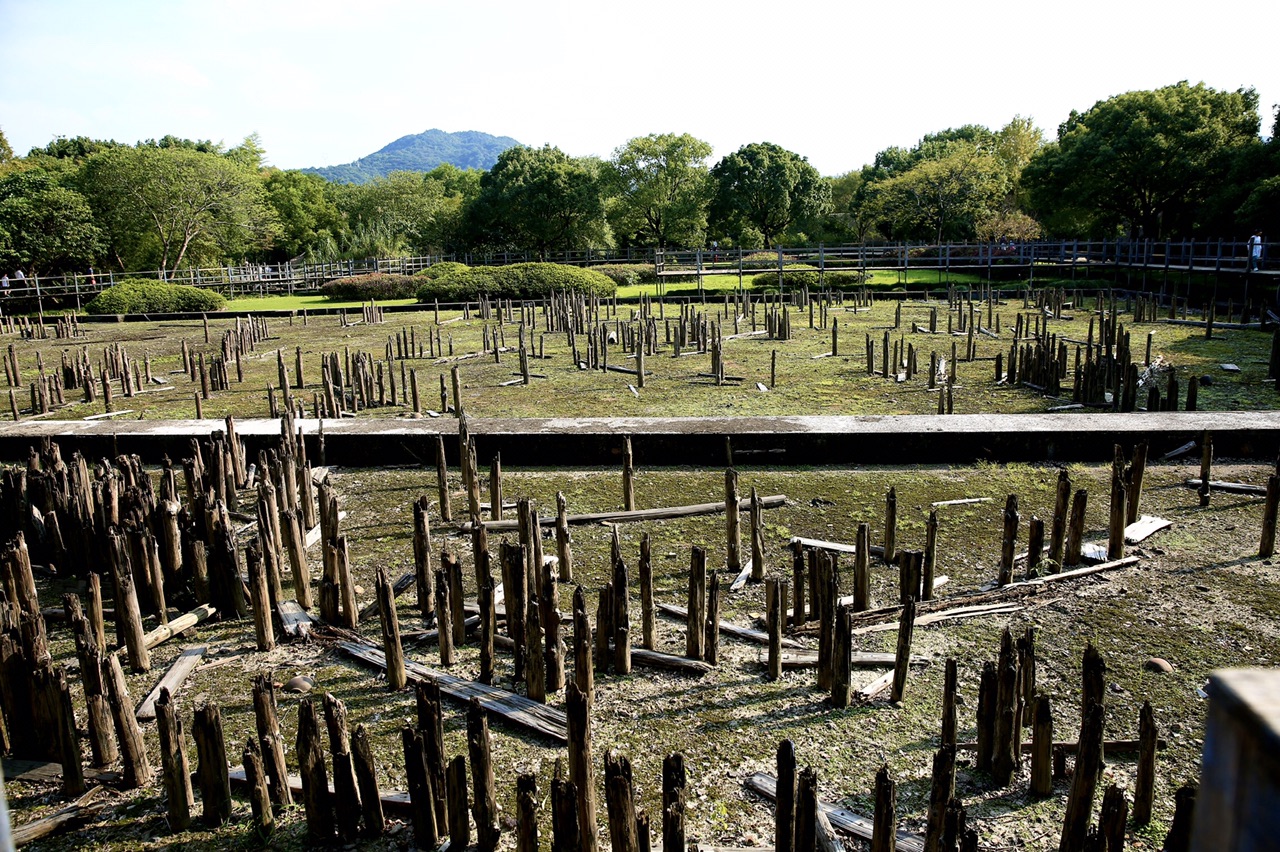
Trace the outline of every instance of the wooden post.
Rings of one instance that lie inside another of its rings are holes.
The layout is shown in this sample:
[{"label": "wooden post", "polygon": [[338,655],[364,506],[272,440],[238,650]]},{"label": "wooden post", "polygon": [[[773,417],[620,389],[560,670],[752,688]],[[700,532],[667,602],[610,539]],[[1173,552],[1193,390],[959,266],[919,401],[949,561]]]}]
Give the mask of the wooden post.
[{"label": "wooden post", "polygon": [[[631,635],[629,603],[629,579],[626,566],[619,557],[613,564],[612,582],[611,586],[613,597],[611,609],[612,619],[614,655],[613,660],[615,673],[628,675],[631,671]],[[613,529],[614,541],[618,542],[616,524]]]},{"label": "wooden post", "polygon": [[1038,577],[1043,558],[1045,539],[1045,526],[1042,520],[1033,515],[1029,521],[1028,538],[1028,551],[1026,577],[1031,578]]},{"label": "wooden post", "polygon": [[896,852],[896,784],[890,779],[887,764],[883,764],[876,776],[874,793],[875,797],[873,831],[870,852]]},{"label": "wooden post", "polygon": [[805,578],[806,572],[804,547],[798,541],[792,543],[792,568],[794,587],[794,597],[791,624],[794,628],[801,626],[806,622],[805,599]]},{"label": "wooden post", "polygon": [[996,696],[994,712],[994,750],[992,772],[993,779],[998,786],[1007,786],[1020,761],[1021,727],[1017,720],[1018,684],[1019,674],[1014,642],[1010,630],[1006,627],[1002,634],[1000,652],[996,670]]},{"label": "wooden post", "polygon": [[898,703],[902,700],[910,664],[910,654],[914,622],[916,615],[916,603],[913,599],[905,604],[900,615],[897,647],[894,674],[891,693],[891,700]]},{"label": "wooden post", "polygon": [[807,766],[799,775],[797,787],[795,809],[794,852],[818,852],[817,836],[818,798],[818,776],[816,770]]},{"label": "wooden post", "polygon": [[691,560],[688,593],[688,611],[686,635],[686,656],[695,660],[703,660],[705,655],[706,588],[707,580],[706,557],[705,549],[699,546],[693,546],[691,550]]},{"label": "wooden post", "polygon": [[480,652],[480,665],[479,682],[486,684],[492,684],[495,672],[494,639],[496,631],[496,609],[494,581],[489,563],[486,558],[482,567],[482,573],[478,580],[477,593],[480,623],[479,630]]},{"label": "wooden post", "polygon": [[1139,516],[1140,504],[1148,452],[1148,445],[1146,441],[1141,441],[1135,448],[1132,462],[1130,466],[1126,484],[1126,494],[1127,498],[1125,520],[1126,525],[1136,522]]},{"label": "wooden post", "polygon": [[712,665],[716,665],[718,661],[718,649],[720,602],[721,592],[718,571],[711,571],[707,580],[707,614],[704,629],[705,634],[704,643],[704,660]]},{"label": "wooden post", "polygon": [[831,697],[833,705],[838,708],[848,707],[851,695],[851,629],[849,607],[839,606],[836,611],[833,639]]},{"label": "wooden post", "polygon": [[197,773],[203,806],[203,820],[208,826],[220,826],[229,821],[231,814],[231,799],[227,759],[220,712],[216,703],[211,701],[196,709],[193,730],[199,762]]},{"label": "wooden post", "polygon": [[[443,741],[443,718],[441,710],[441,696],[439,684],[432,681],[418,681],[415,695],[416,699],[418,727],[423,737],[426,767],[434,794],[437,827],[443,827],[448,821],[448,801],[446,759]],[[465,806],[466,798],[465,788],[461,798]]]},{"label": "wooden post", "polygon": [[275,648],[274,631],[266,576],[259,542],[252,542],[246,549],[246,561],[248,570],[251,605],[253,612],[254,629],[257,648],[260,651],[269,651]]},{"label": "wooden post", "polygon": [[262,755],[273,802],[286,807],[294,802],[287,780],[288,773],[283,742],[278,721],[278,709],[272,680],[268,673],[260,673],[253,678],[252,689],[257,734],[262,747]]},{"label": "wooden post", "polygon": [[84,649],[80,655],[81,667],[81,679],[86,699],[89,735],[93,765],[104,768],[114,763],[119,754],[114,733],[110,703],[104,678],[102,652],[95,644],[91,636],[84,638],[77,636],[77,646],[84,644]]},{"label": "wooden post", "polygon": [[623,500],[624,510],[631,511],[635,509],[634,486],[634,461],[630,436],[624,436],[623,451]]},{"label": "wooden post", "polygon": [[489,481],[490,515],[491,520],[502,520],[503,499],[502,476],[500,454],[495,454],[491,463]]},{"label": "wooden post", "polygon": [[411,817],[414,835],[414,845],[419,849],[434,849],[439,841],[435,804],[431,781],[426,769],[422,734],[409,725],[404,725],[401,731],[402,746],[404,754],[407,784],[411,802]]},{"label": "wooden post", "polygon": [[308,837],[313,843],[322,844],[328,843],[334,835],[334,812],[320,736],[319,727],[314,705],[310,697],[300,700],[296,752],[299,764],[303,798],[308,828]]},{"label": "wooden post", "polygon": [[86,789],[74,709],[66,677],[66,668],[59,664],[53,671],[53,676],[49,687],[52,692],[51,698],[58,716],[53,721],[56,727],[57,752],[62,768],[62,791],[65,796],[76,797],[83,795]]},{"label": "wooden post", "polygon": [[144,672],[150,670],[150,655],[145,643],[145,637],[131,568],[123,536],[108,534],[108,560],[111,566],[117,592],[116,611],[118,630],[122,628],[131,666],[134,671]]},{"label": "wooden post", "polygon": [[941,725],[940,744],[944,746],[955,746],[957,742],[956,735],[957,716],[956,711],[956,705],[958,682],[958,675],[957,662],[954,658],[948,658],[945,665],[943,701]]},{"label": "wooden post", "polygon": [[1020,519],[1018,508],[1018,499],[1016,494],[1011,494],[1007,496],[1003,517],[1003,528],[1001,558],[998,577],[998,585],[1002,587],[1012,582],[1012,569],[1016,545],[1017,531]]},{"label": "wooden post", "polygon": [[163,780],[166,793],[169,825],[175,831],[184,831],[191,825],[191,811],[194,799],[181,719],[173,703],[167,687],[162,687],[155,705]]},{"label": "wooden post", "polygon": [[536,601],[532,596],[527,603],[525,623],[525,646],[527,650],[525,677],[528,699],[545,704],[547,695],[545,657],[543,651],[543,632]]},{"label": "wooden post", "polygon": [[501,829],[498,823],[493,766],[491,760],[490,741],[487,714],[474,696],[468,705],[467,726],[467,740],[472,775],[474,802],[473,813],[477,829],[477,840],[479,852],[493,852],[497,847]]},{"label": "wooden post", "polygon": [[1063,468],[1059,470],[1056,487],[1054,513],[1051,527],[1049,553],[1048,558],[1051,564],[1051,571],[1058,572],[1063,564],[1063,551],[1066,535],[1067,520],[1069,500],[1071,495],[1071,483],[1067,470]]},{"label": "wooden post", "polygon": [[1124,459],[1121,446],[1117,443],[1114,447],[1114,455],[1112,469],[1108,537],[1108,558],[1114,560],[1122,558],[1125,550],[1124,535],[1125,521],[1127,509],[1126,488],[1124,473]]},{"label": "wooden post", "polygon": [[997,678],[995,662],[988,661],[984,662],[980,680],[977,711],[975,769],[990,772],[994,763]]},{"label": "wooden post", "polygon": [[1151,821],[1156,767],[1156,753],[1158,734],[1153,712],[1149,702],[1145,700],[1140,712],[1139,739],[1139,756],[1137,765],[1134,792],[1133,821],[1136,826],[1145,826]]},{"label": "wooden post", "polygon": [[651,542],[650,534],[646,532],[641,536],[638,566],[641,606],[642,634],[641,647],[651,650],[657,650],[657,627],[653,580]]},{"label": "wooden post", "polygon": [[423,619],[430,619],[434,614],[434,579],[431,568],[433,550],[430,533],[429,502],[425,494],[413,503],[414,524],[413,529],[413,546],[415,578],[418,605]]},{"label": "wooden post", "polygon": [[1188,783],[1178,789],[1175,793],[1175,809],[1171,826],[1164,841],[1164,852],[1190,852],[1197,790],[1196,784]]},{"label": "wooden post", "polygon": [[520,773],[516,779],[517,811],[516,852],[538,852],[537,813],[538,809],[537,776],[532,773]]},{"label": "wooden post", "polygon": [[592,656],[592,630],[586,610],[585,597],[581,586],[575,588],[573,596],[574,642],[574,683],[588,706],[593,702],[594,684],[594,670]]},{"label": "wooden post", "polygon": [[1045,797],[1051,794],[1053,787],[1052,757],[1053,739],[1053,725],[1050,698],[1041,694],[1035,704],[1032,744],[1030,791],[1033,796]]},{"label": "wooden post", "polygon": [[556,532],[559,580],[563,582],[573,582],[573,569],[571,543],[571,537],[567,520],[567,501],[562,491],[558,491],[556,496],[557,508]]},{"label": "wooden post", "polygon": [[467,785],[466,758],[462,755],[457,755],[449,765],[447,773],[448,827],[451,848],[464,849],[470,845],[470,828]]},{"label": "wooden post", "polygon": [[785,739],[779,744],[776,755],[775,840],[775,852],[795,852],[797,777],[797,765],[794,745],[791,740]]},{"label": "wooden post", "polygon": [[1277,523],[1277,511],[1280,506],[1280,478],[1272,474],[1268,479],[1259,550],[1259,558],[1264,559],[1270,558],[1274,554]]},{"label": "wooden post", "polygon": [[388,687],[394,691],[402,690],[406,684],[406,675],[394,594],[386,575],[385,567],[378,566],[375,579],[377,597],[380,603],[379,612],[386,663],[386,675]]},{"label": "wooden post", "polygon": [[[679,753],[673,753],[666,756],[663,761],[662,814],[662,852],[686,852],[687,848],[685,829],[686,795],[686,776],[683,755]],[[642,852],[648,852],[647,847],[642,847]]]},{"label": "wooden post", "polygon": [[436,450],[437,482],[440,515],[442,521],[447,522],[452,521],[451,503],[443,435],[437,434]]},{"label": "wooden post", "polygon": [[134,705],[129,695],[117,653],[111,653],[105,662],[106,670],[106,679],[111,701],[111,711],[119,741],[123,770],[124,788],[129,789],[147,786],[151,782],[153,775],[148,759],[142,733],[135,716]]},{"label": "wooden post", "polygon": [[1102,705],[1094,703],[1088,707],[1082,720],[1075,772],[1069,794],[1059,852],[1074,852],[1084,848],[1084,842],[1090,819],[1097,780],[1101,767],[1104,712]]},{"label": "wooden post", "polygon": [[864,611],[870,607],[870,553],[869,536],[870,532],[868,523],[859,523],[857,531],[854,573],[854,612]]},{"label": "wooden post", "polygon": [[892,564],[896,554],[896,534],[897,506],[896,487],[891,487],[886,497],[886,503],[884,549],[884,562]]},{"label": "wooden post", "polygon": [[1103,847],[1108,850],[1122,850],[1125,842],[1125,832],[1128,814],[1128,804],[1124,794],[1118,785],[1113,783],[1108,786],[1105,792],[1099,816],[1098,837]]},{"label": "wooden post", "polygon": [[310,569],[306,554],[299,513],[291,508],[284,510],[281,514],[282,531],[292,574],[295,597],[299,605],[304,609],[310,609],[313,603],[310,587]]},{"label": "wooden post", "polygon": [[1063,565],[1069,567],[1077,565],[1081,560],[1081,552],[1088,496],[1088,491],[1081,489],[1076,491],[1072,501],[1069,522],[1066,548]]},{"label": "wooden post", "polygon": [[249,789],[252,817],[251,827],[256,838],[262,841],[273,833],[275,826],[274,814],[270,798],[262,753],[259,745],[254,739],[249,738],[242,753],[242,764]]},{"label": "wooden post", "polygon": [[444,570],[437,570],[435,574],[436,580],[436,592],[435,596],[437,633],[441,660],[441,665],[447,667],[452,665],[454,661],[454,649],[450,610],[451,606],[450,595],[450,585]]},{"label": "wooden post", "polygon": [[955,745],[942,745],[934,755],[932,766],[932,776],[926,828],[925,847],[926,852],[939,852],[943,836],[946,811],[948,803],[953,800],[955,789]]},{"label": "wooden post", "polygon": [[725,472],[726,543],[726,570],[732,576],[736,576],[742,568],[741,560],[740,518],[737,471],[729,467]]},{"label": "wooden post", "polygon": [[937,510],[932,510],[926,522],[926,539],[921,572],[921,600],[932,600],[936,563],[936,550],[938,526]]},{"label": "wooden post", "polygon": [[569,777],[573,785],[578,790],[577,805],[578,827],[582,845],[582,852],[597,852],[597,843],[595,786],[591,755],[591,735],[588,714],[588,704],[585,696],[578,688],[577,683],[569,683],[566,692],[566,713],[568,729]]},{"label": "wooden post", "polygon": [[779,580],[772,578],[766,580],[767,627],[769,638],[768,650],[767,679],[776,682],[781,676],[781,644],[784,603],[783,598],[783,587]]},{"label": "wooden post", "polygon": [[1204,431],[1202,441],[1202,451],[1199,494],[1199,502],[1201,507],[1206,507],[1210,505],[1210,485],[1213,456],[1213,447],[1212,432]]}]

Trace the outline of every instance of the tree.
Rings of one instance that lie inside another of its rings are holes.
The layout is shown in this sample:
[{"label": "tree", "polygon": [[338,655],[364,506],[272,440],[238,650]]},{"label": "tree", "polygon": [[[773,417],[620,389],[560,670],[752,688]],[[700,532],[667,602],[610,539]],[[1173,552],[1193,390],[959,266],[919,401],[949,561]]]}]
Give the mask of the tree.
[{"label": "tree", "polygon": [[395,254],[429,251],[427,236],[428,230],[443,205],[443,187],[439,181],[427,179],[422,172],[394,171],[384,178],[376,178],[366,183],[344,187],[342,191],[343,206],[353,231],[359,231],[362,227],[390,237],[396,246]]},{"label": "tree", "polygon": [[689,246],[701,245],[705,238],[709,192],[708,171],[704,161],[712,154],[712,145],[687,134],[652,134],[632,139],[615,151],[610,166],[610,182],[615,193],[610,218],[615,233],[634,239],[641,244],[664,248],[670,244]]},{"label": "tree", "polygon": [[1099,102],[1083,113],[1074,112],[1058,129],[1057,140],[1034,154],[1022,177],[1035,206],[1062,230],[1064,222],[1075,221],[1094,232],[1122,229],[1135,236],[1158,237],[1191,232],[1197,225],[1204,203],[1227,176],[1241,148],[1258,145],[1258,95],[1251,88],[1222,93],[1200,83],[1193,86],[1184,81],[1158,90],[1129,92]]},{"label": "tree", "polygon": [[0,129],[0,165],[12,160],[14,156],[13,151],[2,129]]},{"label": "tree", "polygon": [[1008,178],[995,156],[970,142],[959,140],[932,147],[930,155],[906,171],[876,183],[876,197],[881,216],[892,223],[894,232],[923,236],[941,242],[944,237],[958,238],[974,235],[976,221],[990,215],[999,204],[1009,186]]},{"label": "tree", "polygon": [[[265,197],[280,225],[280,232],[273,247],[273,260],[284,260],[308,254],[324,256],[322,247],[337,246],[346,229],[344,217],[332,198],[327,182],[319,176],[294,170],[286,171],[271,169],[263,178]],[[334,259],[337,253],[334,249],[326,259]]]},{"label": "tree", "polygon": [[109,237],[110,247],[122,269],[138,269],[154,263],[163,273],[189,262],[218,262],[255,253],[269,246],[277,227],[257,173],[219,154],[207,153],[182,145],[147,144],[136,148],[121,147],[99,151],[86,160],[80,174],[81,186]]},{"label": "tree", "polygon": [[830,188],[805,158],[772,143],[751,143],[726,156],[713,167],[710,174],[713,188],[711,219],[726,235],[737,237],[748,225],[758,230],[767,246],[772,246],[797,219],[822,214],[829,204]]},{"label": "tree", "polygon": [[9,174],[0,179],[0,268],[24,268],[31,273],[46,274],[85,268],[94,263],[102,248],[102,236],[87,202],[79,193],[58,184],[51,175],[37,169],[28,169]]},{"label": "tree", "polygon": [[494,249],[535,249],[541,257],[554,247],[569,248],[607,245],[611,241],[605,214],[601,163],[597,160],[572,158],[557,148],[546,146],[542,148],[514,147],[503,152],[492,169],[481,178],[479,194],[468,210],[468,223],[472,238],[477,244]]}]

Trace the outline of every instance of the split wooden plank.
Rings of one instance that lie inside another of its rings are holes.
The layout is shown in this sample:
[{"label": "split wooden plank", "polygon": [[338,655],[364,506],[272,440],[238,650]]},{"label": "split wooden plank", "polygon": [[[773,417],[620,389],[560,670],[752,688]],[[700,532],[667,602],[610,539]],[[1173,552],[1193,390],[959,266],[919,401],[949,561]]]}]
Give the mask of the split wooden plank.
[{"label": "split wooden plank", "polygon": [[752,565],[752,559],[747,559],[743,565],[739,573],[730,585],[729,591],[739,591],[745,586],[750,576]]},{"label": "split wooden plank", "polygon": [[695,674],[704,674],[709,672],[714,668],[710,663],[641,648],[633,647],[631,651],[631,661],[635,665],[651,668]]},{"label": "split wooden plank", "polygon": [[161,689],[168,689],[171,694],[175,694],[201,661],[208,648],[202,645],[184,648],[165,674],[157,684],[138,706],[135,715],[138,722],[148,722],[156,719],[155,704],[159,697]]},{"label": "split wooden plank", "polygon": [[1127,544],[1138,544],[1157,532],[1173,525],[1172,521],[1154,516],[1142,515],[1139,519],[1125,528],[1124,537]]},{"label": "split wooden plank", "polygon": [[[758,644],[767,645],[770,639],[766,632],[757,630],[723,620],[719,621],[719,632],[729,636]],[[660,612],[686,622],[688,618],[688,611],[686,607],[658,602],[657,607]],[[803,645],[791,639],[785,637],[781,639],[783,647],[802,648]]]},{"label": "split wooden plank", "polygon": [[135,413],[133,409],[125,409],[123,410],[106,412],[88,416],[81,418],[85,421],[93,421],[118,417],[127,414]]},{"label": "split wooden plank", "polygon": [[[1140,751],[1141,741],[1137,739],[1117,739],[1103,741],[1104,753],[1130,753]],[[1074,754],[1078,752],[1078,741],[1053,741],[1052,749],[1062,749],[1065,753]],[[978,748],[975,741],[957,743],[956,748],[961,751],[974,751]],[[1022,753],[1032,753],[1034,744],[1030,741],[1026,741],[1021,744]],[[1157,739],[1157,750],[1163,750],[1168,747],[1168,742],[1164,739]]]},{"label": "split wooden plank", "polygon": [[[571,525],[580,525],[600,523],[619,523],[636,521],[670,519],[700,515],[721,513],[725,511],[725,503],[719,502],[638,510],[568,515],[567,522]],[[520,528],[517,520],[482,521],[488,532],[512,532]],[[786,495],[772,495],[761,498],[762,508],[778,508],[786,504]],[[540,525],[551,527],[558,521],[554,515],[540,517]],[[744,498],[739,501],[739,511],[750,511],[750,498]],[[467,533],[474,529],[470,521],[461,525],[460,530]]]},{"label": "split wooden plank", "polygon": [[174,637],[212,617],[217,611],[212,605],[205,604],[173,620],[166,625],[162,625],[145,635],[144,640],[145,645],[148,650],[152,649]]},{"label": "split wooden plank", "polygon": [[[395,816],[406,817],[411,816],[412,811],[409,793],[402,791],[382,792],[380,796],[384,811]],[[248,789],[248,784],[243,766],[230,768],[229,779],[232,787],[239,789]],[[294,795],[295,801],[300,801],[302,793],[302,784],[300,775],[289,774],[286,779],[290,790]],[[330,796],[334,795],[333,783],[329,783]]]},{"label": "split wooden plank", "polygon": [[893,682],[895,675],[895,670],[892,669],[856,691],[855,695],[858,701],[863,702],[872,700],[890,688]]},{"label": "split wooden plank", "polygon": [[[428,667],[415,661],[406,660],[405,665],[408,681],[414,683],[425,681],[436,682],[443,694],[467,704],[473,696],[490,714],[504,718],[531,731],[554,739],[563,744],[568,742],[567,720],[564,711],[545,706],[519,695],[491,686],[463,679]],[[364,642],[339,641],[335,646],[354,658],[382,669],[386,667],[385,655],[381,649]]]},{"label": "split wooden plank", "polygon": [[15,849],[36,841],[63,833],[82,826],[93,820],[109,803],[96,801],[104,791],[104,787],[99,786],[91,789],[70,805],[50,815],[22,825],[14,825],[10,834],[10,838]]},{"label": "split wooden plank", "polygon": [[[416,580],[414,571],[407,571],[397,578],[393,584],[392,591],[393,598],[403,594]],[[380,611],[380,601],[375,597],[373,601],[363,607],[358,613],[358,621],[362,622],[378,616]]]},{"label": "split wooden plank", "polygon": [[[59,782],[62,776],[61,763],[36,760],[28,760],[5,757],[3,761],[3,774],[6,782],[43,783]],[[82,767],[85,781],[101,784],[116,784],[123,781],[122,772],[111,770],[100,770],[90,767]]]},{"label": "split wooden plank", "polygon": [[1190,441],[1168,452],[1161,456],[1161,460],[1167,460],[1184,454],[1196,448],[1197,444],[1195,441]]},{"label": "split wooden plank", "polygon": [[[304,548],[309,549],[320,541],[321,529],[318,525],[307,532],[304,539]],[[339,522],[347,517],[346,510],[340,510],[338,516]]]},{"label": "split wooden plank", "polygon": [[[854,813],[846,809],[828,804],[819,800],[819,808],[828,818],[834,828],[869,842],[873,833],[873,820]],[[771,802],[776,801],[776,778],[766,773],[754,773],[745,782],[746,787]],[[918,836],[898,829],[896,833],[896,848],[902,852],[924,852],[924,841]]]},{"label": "split wooden plank", "polygon": [[[1265,496],[1267,491],[1267,487],[1245,483],[1215,480],[1210,480],[1209,485],[1212,490],[1252,495]],[[1201,484],[1201,479],[1197,478],[1186,479],[1184,484],[1188,487],[1199,488]]]},{"label": "split wooden plank", "polygon": [[306,612],[296,600],[280,600],[277,606],[277,614],[280,620],[283,632],[290,637],[309,639],[314,622],[310,614]]}]

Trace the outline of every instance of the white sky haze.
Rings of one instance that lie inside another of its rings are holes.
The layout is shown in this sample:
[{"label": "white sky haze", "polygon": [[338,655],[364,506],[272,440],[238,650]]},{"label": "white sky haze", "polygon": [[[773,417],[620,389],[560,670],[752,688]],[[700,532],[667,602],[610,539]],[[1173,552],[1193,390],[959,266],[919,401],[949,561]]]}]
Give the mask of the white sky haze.
[{"label": "white sky haze", "polygon": [[1050,138],[1068,114],[1115,94],[1188,80],[1225,90],[1252,85],[1260,94],[1263,132],[1269,134],[1280,91],[1280,65],[1269,45],[1280,26],[1280,3],[1242,0],[1229,5],[1083,0],[1072,3],[924,0],[896,3],[794,1],[783,3],[647,0],[643,2],[354,0],[0,0],[0,126],[19,155],[62,134],[130,142],[171,134],[232,144],[257,131],[271,164],[285,168],[340,164],[371,153],[398,137],[435,127],[511,136],[528,145],[555,144],[570,154],[608,156],[629,138],[653,132],[688,132],[713,144],[716,159],[750,142],[771,141],[801,154],[828,176],[859,168],[889,145],[910,146],[927,133],[972,122],[997,129],[1015,115],[1031,116]]}]

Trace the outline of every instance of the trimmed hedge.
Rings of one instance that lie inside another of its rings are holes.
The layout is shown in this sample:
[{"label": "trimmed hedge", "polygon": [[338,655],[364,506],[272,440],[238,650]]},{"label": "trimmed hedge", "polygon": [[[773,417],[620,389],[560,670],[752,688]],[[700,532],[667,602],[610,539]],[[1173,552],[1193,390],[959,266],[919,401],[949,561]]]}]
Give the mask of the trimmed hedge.
[{"label": "trimmed hedge", "polygon": [[469,268],[466,264],[453,261],[442,261],[420,270],[414,273],[415,277],[425,278],[434,280],[449,274],[460,272]]},{"label": "trimmed hedge", "polygon": [[223,310],[227,304],[225,298],[217,292],[188,285],[179,285],[151,279],[128,278],[102,291],[85,306],[86,313],[93,314],[199,313]]},{"label": "trimmed hedge", "polygon": [[607,276],[593,270],[552,263],[521,263],[505,266],[474,268],[466,268],[442,275],[419,286],[417,296],[419,302],[468,300],[482,296],[489,298],[510,299],[542,298],[561,291],[571,291],[608,298],[616,293],[617,284]]},{"label": "trimmed hedge", "polygon": [[[790,287],[808,287],[815,290],[821,283],[818,268],[805,264],[785,264],[783,270],[784,285]],[[839,271],[827,271],[822,276],[822,285],[829,289],[847,289],[862,285],[866,277],[861,272]],[[778,273],[774,271],[758,273],[751,278],[752,287],[756,289],[765,289],[778,286]]]},{"label": "trimmed hedge", "polygon": [[657,276],[654,267],[650,264],[607,264],[588,267],[593,271],[606,275],[619,286],[628,286],[640,284],[652,284],[657,282]]},{"label": "trimmed hedge", "polygon": [[413,298],[420,283],[418,279],[413,276],[388,273],[369,273],[331,280],[322,285],[321,292],[324,297],[333,301],[363,301]]}]

